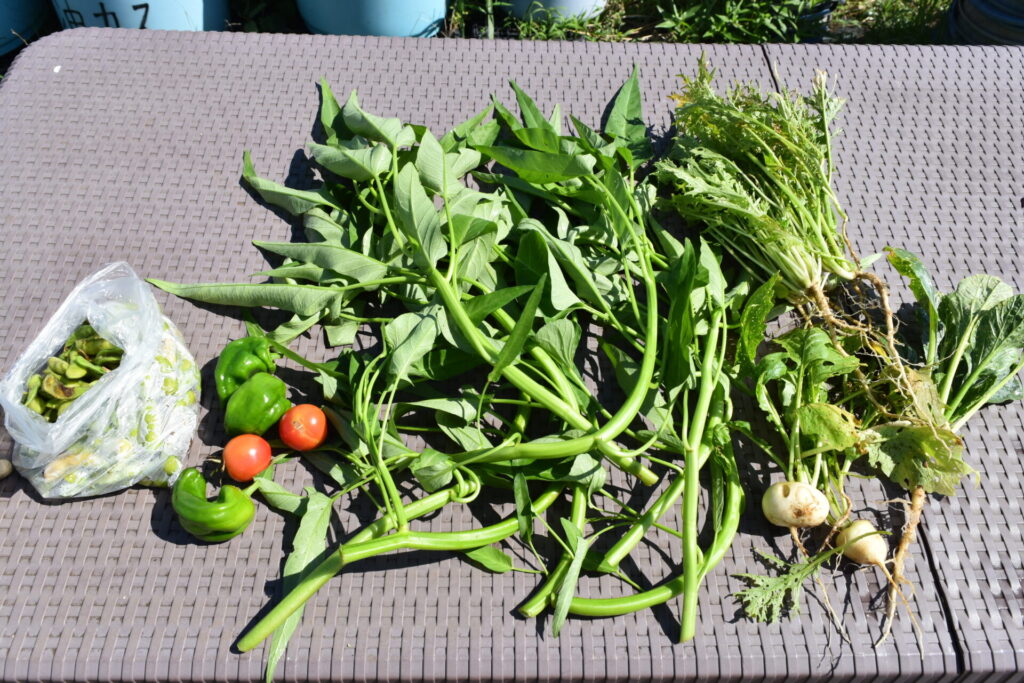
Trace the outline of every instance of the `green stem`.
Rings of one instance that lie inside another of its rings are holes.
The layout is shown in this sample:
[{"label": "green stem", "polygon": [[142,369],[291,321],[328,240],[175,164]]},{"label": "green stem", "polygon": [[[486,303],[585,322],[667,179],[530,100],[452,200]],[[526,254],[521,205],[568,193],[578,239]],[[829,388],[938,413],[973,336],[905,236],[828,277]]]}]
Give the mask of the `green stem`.
[{"label": "green stem", "polygon": [[[462,492],[458,486],[453,486],[412,502],[404,506],[407,519],[414,519],[424,516],[441,508],[454,498],[459,496]],[[396,520],[392,515],[386,514],[366,526],[351,537],[347,543],[355,544],[364,542],[380,536],[396,527]]]},{"label": "green stem", "polygon": [[[700,494],[699,469],[699,444],[704,435],[710,401],[714,390],[718,385],[717,378],[713,384],[709,379],[703,379],[692,423],[696,428],[691,431],[691,439],[685,455],[684,488],[682,512],[683,540],[683,600],[681,622],[680,643],[691,639],[695,636],[697,605],[697,589],[701,580],[700,569],[700,551],[697,544],[698,528],[698,509]],[[702,374],[708,371],[715,353],[722,312],[720,308],[713,312],[704,357],[701,368]]]},{"label": "green stem", "polygon": [[[1000,390],[1009,382],[1013,380],[1024,367],[1024,357],[1003,379],[994,385],[982,396],[978,399],[970,409],[961,416],[951,425],[951,429],[955,432],[960,430],[965,423]],[[947,420],[952,420],[962,398],[958,393],[958,399],[948,406],[945,415]]]},{"label": "green stem", "polygon": [[[529,617],[534,617],[544,610],[552,596],[560,587],[573,558],[569,552],[564,552],[554,570],[550,572],[546,580],[530,599],[521,605],[518,611],[523,615]],[[573,492],[570,521],[582,534],[584,530],[586,508],[587,510],[587,494],[581,486],[575,486]]]},{"label": "green stem", "polygon": [[[662,604],[688,590],[696,593],[696,586],[688,588],[684,569],[684,574],[677,575],[661,585],[647,591],[614,598],[574,598],[570,605],[570,613],[590,617],[606,617],[623,615]],[[720,562],[735,537],[744,503],[744,496],[734,461],[730,457],[726,473],[727,479],[725,506],[722,523],[709,549],[704,555],[700,567],[700,572],[698,581]]]},{"label": "green stem", "polygon": [[355,193],[356,198],[363,207],[369,211],[374,215],[383,215],[382,210],[369,204],[363,196],[364,192]]},{"label": "green stem", "polygon": [[[251,650],[271,634],[336,574],[350,563],[384,553],[404,548],[432,550],[467,550],[495,543],[513,534],[518,528],[518,519],[514,515],[496,524],[478,529],[456,532],[405,532],[375,538],[365,529],[362,533],[372,538],[365,540],[355,537],[332,553],[313,569],[237,642],[238,649],[243,652]],[[552,486],[545,490],[533,503],[534,509],[539,513],[551,505],[561,492],[561,486]],[[389,529],[383,523],[376,528],[383,533]]]},{"label": "green stem", "polygon": [[529,459],[534,460],[571,458],[594,449],[598,445],[592,434],[580,437],[558,441],[552,441],[539,439],[480,451],[471,451],[450,456],[453,462],[461,466],[477,463],[490,463],[505,462],[518,459]]},{"label": "green stem", "polygon": [[[579,407],[569,382],[565,375],[543,348],[533,345],[528,351],[540,365],[559,393],[562,399],[578,413]],[[494,313],[496,319],[510,332],[516,323],[511,316],[502,309],[498,309]]]},{"label": "green stem", "polygon": [[[947,420],[952,417],[970,389],[980,376],[983,371],[987,369],[993,357],[1003,350],[1002,347],[997,346],[980,361],[976,363],[974,369],[962,383],[958,391],[951,401],[947,404],[946,413]],[[1017,373],[1015,372],[1005,379],[999,385],[999,389],[1011,377]]]},{"label": "green stem", "polygon": [[[725,390],[721,382],[721,364],[717,361],[719,349],[718,338],[721,330],[724,312],[720,308],[712,313],[701,365],[701,384],[692,417],[688,418],[687,432],[689,439],[685,455],[685,468],[683,476],[674,478],[668,487],[651,506],[637,524],[630,528],[606,554],[601,563],[601,570],[612,572],[617,571],[619,564],[639,543],[649,530],[670,508],[684,491],[684,558],[689,553],[696,562],[696,504],[699,499],[699,472],[711,451],[707,435],[724,417]],[[688,506],[693,506],[691,523],[687,521]],[[716,394],[718,399],[711,403]]]},{"label": "green stem", "polygon": [[977,317],[970,323],[961,338],[947,366],[947,372],[939,389],[939,393],[940,397],[944,403],[948,404],[952,384],[963,355],[970,344],[972,340],[977,323]]},{"label": "green stem", "polygon": [[526,430],[532,410],[533,402],[525,401],[521,401],[518,405],[512,420],[512,425],[515,432],[521,437],[525,434]]},{"label": "green stem", "polygon": [[[620,500],[604,489],[600,489],[599,493],[609,499],[621,509],[625,514],[633,517],[634,521],[641,517],[641,513]],[[651,526],[663,532],[681,539],[684,535],[677,530],[669,527],[655,521]],[[630,522],[624,522],[627,524]]]},{"label": "green stem", "polygon": [[929,370],[934,371],[936,364],[938,348],[938,328],[939,318],[937,310],[933,307],[929,305],[928,314],[928,345],[926,354],[926,365]]},{"label": "green stem", "polygon": [[[659,497],[644,513],[640,520],[629,529],[607,552],[599,565],[599,569],[604,572],[613,573],[617,571],[621,562],[639,543],[653,524],[663,516],[682,493],[685,483],[685,476],[679,476],[672,479],[670,484]],[[680,535],[685,540],[685,534]]]},{"label": "green stem", "polygon": [[[502,375],[522,392],[530,396],[573,428],[589,432],[593,429],[593,425],[563,400],[531,378],[514,364],[502,370]],[[447,281],[432,267],[428,274],[431,283],[435,288],[459,329],[480,356],[493,365],[497,355],[493,346],[480,332],[469,318],[458,297]],[[630,416],[620,408],[619,419],[612,422],[610,430],[608,423],[591,436],[581,439],[592,439],[599,451],[611,462],[621,469],[637,477],[646,484],[653,485],[659,478],[638,460],[622,456],[617,446],[601,439],[610,439],[629,423],[635,415]],[[644,395],[634,400],[628,400],[622,407],[637,410],[642,406]],[[656,347],[652,344],[649,365],[650,374],[653,375]],[[638,380],[638,385],[644,391],[650,382],[650,376],[644,382],[642,375]],[[657,315],[654,310],[649,317],[654,323],[656,331]],[[626,424],[618,426],[623,419]],[[642,363],[642,371],[647,365]]]},{"label": "green stem", "polygon": [[[397,528],[400,533],[408,529],[408,524],[400,494],[383,457],[383,451],[385,436],[387,429],[381,424],[380,429],[381,434],[378,441],[372,443],[376,446],[371,448],[373,453],[380,476],[385,485],[385,490],[391,501],[391,508],[395,513],[397,521]],[[391,410],[397,388],[397,382],[392,387],[386,402],[378,405],[378,415],[382,405],[387,405],[388,414]]]},{"label": "green stem", "polygon": [[[404,236],[398,228],[395,222],[389,206],[384,188],[379,176],[375,176],[374,179],[377,190],[379,194],[380,202],[386,220],[386,224],[393,237],[398,248],[402,249],[408,240]],[[392,154],[393,168],[392,173],[396,174],[394,167],[395,159],[397,155]]]}]

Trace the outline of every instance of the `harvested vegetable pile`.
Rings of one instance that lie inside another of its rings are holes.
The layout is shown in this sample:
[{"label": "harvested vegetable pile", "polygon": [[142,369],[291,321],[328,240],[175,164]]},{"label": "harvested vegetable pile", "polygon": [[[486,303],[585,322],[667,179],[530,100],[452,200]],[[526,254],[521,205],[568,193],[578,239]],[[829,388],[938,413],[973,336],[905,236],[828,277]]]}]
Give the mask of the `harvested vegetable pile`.
[{"label": "harvested vegetable pile", "polygon": [[[685,80],[683,92],[676,96],[676,124],[680,134],[657,173],[665,203],[756,278],[774,286],[777,297],[797,312],[800,326],[770,340],[775,351],[764,356],[744,380],[784,448],[763,444],[787,480],[769,489],[762,504],[769,521],[791,528],[795,544],[808,559],[792,565],[773,559],[784,570],[779,578],[748,576],[751,586],[739,594],[750,617],[773,622],[798,595],[800,584],[839,551],[856,562],[879,566],[889,583],[889,605],[879,642],[888,635],[898,602],[910,611],[903,569],[928,494],[953,495],[961,480],[974,472],[963,460],[963,441],[956,432],[982,405],[1022,398],[1019,372],[1024,366],[1024,299],[995,277],[981,274],[964,279],[953,294],[939,295],[920,259],[900,248],[888,247],[888,261],[908,282],[917,304],[908,319],[898,320],[890,302],[890,286],[858,258],[832,186],[833,161],[831,125],[843,102],[828,92],[825,74],[818,72],[808,98],[789,91],[765,96],[752,87],[737,87],[720,96],[711,88],[713,74],[702,60],[697,77]],[[907,489],[906,522],[890,561],[887,546],[869,521],[849,519],[854,506],[845,490],[844,481],[857,468]],[[815,553],[808,552],[797,530],[829,523]]]},{"label": "harvested vegetable pile", "polygon": [[[507,571],[513,563],[498,544],[515,540],[537,560],[539,583],[519,608],[525,616],[551,612],[555,636],[570,614],[611,617],[681,598],[680,640],[694,637],[701,580],[720,562],[735,538],[745,497],[731,440],[738,431],[762,446],[784,477],[761,501],[767,519],[790,528],[804,562],[778,561],[780,576],[752,576],[740,597],[750,617],[772,621],[797,603],[800,587],[838,553],[882,567],[891,585],[890,605],[905,602],[903,564],[927,492],[950,494],[969,470],[956,431],[981,404],[1020,396],[1022,354],[1016,299],[992,278],[969,279],[953,294],[939,296],[916,257],[894,248],[889,257],[921,302],[920,326],[897,324],[886,284],[854,255],[832,185],[832,121],[841,104],[818,77],[812,96],[764,95],[749,87],[719,97],[711,88],[712,74],[703,62],[678,99],[678,138],[653,175],[636,73],[621,87],[600,132],[571,117],[573,131],[564,131],[559,108],[547,116],[513,83],[520,115],[497,103],[438,138],[426,128],[363,112],[354,92],[342,107],[324,81],[319,116],[324,138],[309,147],[325,181],[315,190],[295,190],[258,176],[246,151],[243,178],[267,202],[301,218],[307,242],[255,242],[284,263],[262,274],[270,283],[189,285],[150,281],[171,293],[206,303],[285,309],[293,318],[268,333],[251,323],[248,338],[231,343],[220,362],[245,352],[232,392],[253,391],[267,414],[225,395],[230,433],[252,432],[237,470],[256,475],[249,489],[227,491],[232,499],[259,492],[268,505],[300,519],[284,572],[286,593],[237,643],[243,652],[272,637],[267,675],[271,677],[307,601],[338,572],[367,558],[407,549],[461,552],[492,571]],[[289,451],[272,458],[261,436],[288,408],[272,366],[280,355],[316,373],[333,432],[301,457],[329,474],[339,488],[330,496],[310,488],[302,497],[272,482],[273,469],[294,459]],[[907,529],[890,563],[874,527],[851,521],[845,478],[860,467],[911,490]],[[677,536],[683,547],[673,576],[644,578],[652,588],[644,591],[619,567],[638,545],[657,530]],[[515,513],[492,525],[436,533],[416,520],[448,506],[463,506],[481,496],[514,501]],[[375,502],[379,517],[328,553],[325,547],[334,501],[360,490]],[[202,527],[204,482],[192,473],[182,503],[199,538],[219,541],[241,532],[252,517],[243,503],[225,528]],[[337,358],[313,363],[286,346],[319,322]],[[733,415],[732,396],[744,390],[753,396],[774,434],[757,433]],[[620,582],[621,597],[592,599],[575,595],[584,572]],[[619,384],[620,401],[599,397],[590,380],[595,356]],[[611,471],[635,493],[651,488],[647,508],[632,510],[607,485]],[[798,327],[775,337],[765,355],[766,321],[786,309],[797,312]],[[662,226],[654,214],[658,202],[682,216],[694,233],[689,241]],[[545,533],[561,551],[550,560],[536,550],[535,534]],[[351,346],[360,327],[381,341],[360,351]],[[828,522],[828,531],[812,539],[798,532]],[[555,514],[568,497],[568,516]]]},{"label": "harvested vegetable pile", "polygon": [[[562,132],[559,110],[546,117],[516,85],[519,118],[498,103],[438,139],[429,130],[362,112],[354,95],[340,107],[324,82],[321,114],[326,143],[309,146],[327,181],[319,191],[297,191],[258,177],[247,153],[244,177],[264,200],[302,217],[309,243],[255,243],[286,259],[266,284],[157,285],[173,293],[211,303],[282,308],[295,317],[271,333],[273,348],[317,372],[337,435],[330,448],[344,493],[373,487],[381,516],[313,567],[306,564],[322,551],[331,499],[310,493],[286,574],[305,574],[237,644],[246,651],[273,634],[278,645],[289,636],[304,602],[337,572],[362,559],[403,549],[463,551],[486,568],[508,569],[510,559],[494,545],[514,536],[535,555],[543,577],[519,610],[529,617],[553,610],[552,632],[557,635],[568,615],[607,616],[643,609],[682,595],[681,639],[695,634],[698,589],[703,577],[719,563],[735,535],[744,500],[730,438],[732,379],[739,364],[750,365],[763,332],[769,288],[751,294],[744,278],[728,286],[717,255],[705,245],[679,241],[652,219],[652,189],[634,176],[650,155],[636,74],[621,88],[601,133],[574,119],[575,132]],[[682,529],[667,529],[683,540],[681,569],[676,577],[648,577],[658,587],[641,592],[624,583],[619,598],[583,599],[574,595],[583,568],[629,580],[619,569],[624,558],[682,501]],[[416,519],[448,505],[466,505],[487,489],[501,489],[516,502],[516,513],[495,525],[444,533],[423,530]],[[383,346],[370,352],[345,349],[332,363],[310,363],[280,345],[320,321],[331,344],[350,344],[360,324],[377,331]],[[601,361],[612,368],[625,399],[613,405],[600,402],[585,380],[581,340],[599,328]],[[608,512],[607,468],[618,468],[636,488],[664,484],[649,509],[635,511],[618,501]],[[701,474],[709,478],[710,542],[699,548]],[[561,556],[547,562],[534,547],[535,524],[562,546]],[[545,513],[567,494],[571,502],[568,517],[547,519]],[[264,476],[254,484],[273,506],[278,489]],[[411,479],[423,493],[409,501],[398,492]],[[597,535],[615,538],[602,553],[591,549]],[[429,447],[412,451],[415,436],[426,439]],[[465,182],[472,171],[479,186]]]}]

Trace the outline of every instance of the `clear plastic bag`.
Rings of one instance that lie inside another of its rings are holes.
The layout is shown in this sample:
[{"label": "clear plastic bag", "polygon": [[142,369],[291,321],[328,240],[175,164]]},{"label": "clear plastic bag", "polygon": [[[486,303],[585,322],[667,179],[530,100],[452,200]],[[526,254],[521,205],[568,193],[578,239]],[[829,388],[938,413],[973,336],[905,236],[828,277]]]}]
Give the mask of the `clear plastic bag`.
[{"label": "clear plastic bag", "polygon": [[[149,483],[173,483],[198,425],[199,371],[178,330],[162,313],[147,284],[125,263],[110,264],[77,285],[33,342],[27,347],[0,382],[0,404],[5,412],[5,426],[16,442],[12,465],[46,498],[95,496],[125,488],[141,481]],[[125,351],[118,367],[95,382],[53,423],[21,404],[28,378],[39,371],[79,326],[87,320],[100,335]]]}]

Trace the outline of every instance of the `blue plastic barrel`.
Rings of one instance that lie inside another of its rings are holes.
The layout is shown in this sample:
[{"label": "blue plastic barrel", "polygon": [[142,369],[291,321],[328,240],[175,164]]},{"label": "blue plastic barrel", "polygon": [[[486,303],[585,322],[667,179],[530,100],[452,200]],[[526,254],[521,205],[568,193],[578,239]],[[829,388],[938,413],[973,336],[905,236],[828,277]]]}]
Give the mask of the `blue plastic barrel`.
[{"label": "blue plastic barrel", "polygon": [[322,34],[426,37],[436,35],[443,24],[446,8],[446,0],[297,0],[297,7],[310,32]]},{"label": "blue plastic barrel", "polygon": [[543,20],[549,18],[553,19],[577,17],[581,16],[592,17],[604,10],[605,0],[512,0],[512,10],[515,15],[521,18],[527,18],[528,14],[534,18]]},{"label": "blue plastic barrel", "polygon": [[949,10],[948,23],[951,36],[958,42],[972,44],[1024,45],[1024,3],[1017,0],[956,0]]},{"label": "blue plastic barrel", "polygon": [[228,9],[228,0],[150,0],[146,2],[138,0],[53,0],[53,5],[64,28],[87,26],[91,27],[140,28],[195,31],[208,30],[223,30],[227,29]]},{"label": "blue plastic barrel", "polygon": [[0,0],[0,56],[22,46],[39,31],[43,24],[49,11],[46,5],[36,0]]}]

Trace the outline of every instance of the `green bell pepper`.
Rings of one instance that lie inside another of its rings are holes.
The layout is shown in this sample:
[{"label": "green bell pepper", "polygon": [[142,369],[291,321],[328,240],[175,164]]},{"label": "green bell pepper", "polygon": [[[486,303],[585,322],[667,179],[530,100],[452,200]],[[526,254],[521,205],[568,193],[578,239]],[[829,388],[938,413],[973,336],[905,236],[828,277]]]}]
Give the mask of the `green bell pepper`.
[{"label": "green bell pepper", "polygon": [[261,435],[276,423],[292,405],[286,396],[287,387],[281,379],[268,373],[258,372],[251,377],[229,397],[226,408],[224,424],[228,435],[249,434]]},{"label": "green bell pepper", "polygon": [[265,337],[245,337],[228,343],[222,351],[215,368],[215,384],[222,406],[234,392],[253,375],[259,372],[273,373],[276,369],[275,362],[277,355],[271,352],[269,340]]},{"label": "green bell pepper", "polygon": [[231,485],[223,486],[215,500],[209,500],[206,495],[207,483],[202,474],[196,467],[184,470],[172,488],[172,504],[182,527],[197,539],[208,542],[222,542],[242,533],[253,520],[255,513],[255,505],[249,496],[239,488]]}]

